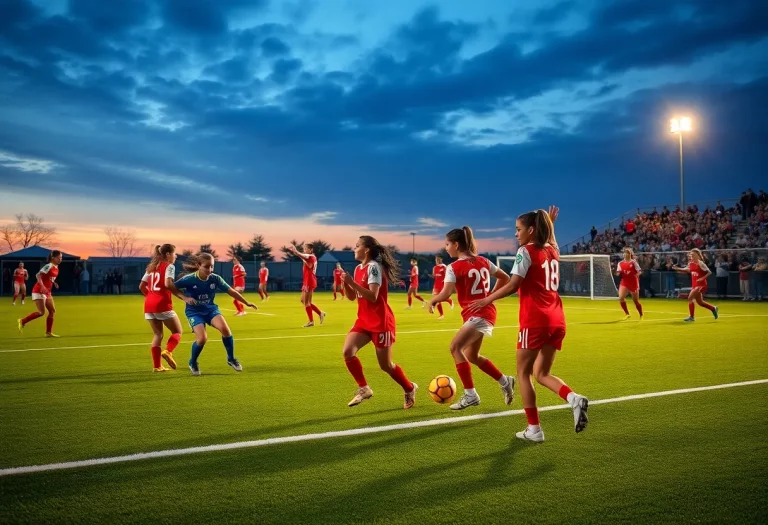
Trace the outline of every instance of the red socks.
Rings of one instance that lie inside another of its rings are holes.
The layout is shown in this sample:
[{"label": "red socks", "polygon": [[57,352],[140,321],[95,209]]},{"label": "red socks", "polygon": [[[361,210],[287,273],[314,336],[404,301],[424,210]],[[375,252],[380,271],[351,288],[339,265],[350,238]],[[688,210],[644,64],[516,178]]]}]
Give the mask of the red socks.
[{"label": "red socks", "polygon": [[154,368],[160,368],[161,366],[161,348],[156,346],[155,347],[151,347],[151,354]]},{"label": "red socks", "polygon": [[503,374],[501,372],[489,359],[480,357],[481,360],[478,364],[478,368],[482,371],[490,376],[497,381],[501,378]]},{"label": "red socks", "polygon": [[424,299],[420,296],[416,294],[414,294],[414,297],[418,300],[422,302],[424,302]]},{"label": "red socks", "polygon": [[404,372],[399,365],[395,364],[394,369],[388,373],[395,382],[396,382],[403,388],[404,392],[411,392],[413,389],[413,384],[409,381]]},{"label": "red socks", "polygon": [[692,319],[695,315],[695,305],[693,302],[689,302],[689,310],[690,316]]},{"label": "red socks", "polygon": [[714,312],[714,306],[704,301],[701,301],[703,302],[699,305],[707,309],[712,312],[713,310]]},{"label": "red socks", "polygon": [[437,308],[438,312],[440,315],[441,317],[443,314],[443,309],[441,304],[439,303],[438,302]]},{"label": "red socks", "polygon": [[306,306],[305,309],[308,318],[310,322],[313,322],[313,310],[311,306]]},{"label": "red socks", "polygon": [[626,302],[622,300],[620,303],[622,309],[626,315],[630,315],[629,314],[628,308]]},{"label": "red socks", "polygon": [[353,377],[357,383],[360,388],[365,387],[367,383],[363,372],[362,365],[358,357],[355,356],[350,358],[345,359],[345,364],[348,370]]},{"label": "red socks", "polygon": [[569,395],[572,391],[572,390],[569,386],[565,385],[564,385],[560,387],[558,394],[563,400],[568,401],[567,399],[568,393]]},{"label": "red socks", "polygon": [[15,294],[14,293],[12,302],[15,303],[18,297],[18,294]]},{"label": "red socks", "polygon": [[49,315],[46,319],[46,333],[51,333],[54,322],[54,318],[53,315]]},{"label": "red socks", "polygon": [[471,367],[470,362],[462,362],[455,365],[462,384],[464,389],[474,389],[474,384],[472,376]]},{"label": "red socks", "polygon": [[337,300],[337,291],[334,289],[333,295],[334,301]]},{"label": "red socks", "polygon": [[260,288],[259,290],[259,294],[261,299],[263,300],[264,298],[264,294]]},{"label": "red socks", "polygon": [[181,335],[179,334],[173,334],[169,337],[168,341],[166,345],[166,349],[167,351],[172,353],[174,350],[178,345],[180,341]]},{"label": "red socks", "polygon": [[537,407],[533,407],[531,408],[524,408],[525,413],[527,418],[528,425],[539,425],[540,423]]},{"label": "red socks", "polygon": [[635,301],[634,304],[640,316],[644,315],[643,314],[643,310],[642,306],[639,301]]},{"label": "red socks", "polygon": [[407,298],[408,304],[408,306],[411,306],[412,304],[412,295],[409,294]]},{"label": "red socks", "polygon": [[453,302],[451,298],[449,297],[446,301],[449,305],[449,306],[453,307]]},{"label": "red socks", "polygon": [[322,313],[320,309],[314,304],[311,304],[310,306],[313,312],[314,312],[319,315]]},{"label": "red socks", "polygon": [[233,303],[238,313],[240,313],[244,311],[244,309],[242,305],[239,301],[235,300],[234,299]]},{"label": "red socks", "polygon": [[31,321],[41,317],[45,315],[35,311],[22,319],[22,327]]}]

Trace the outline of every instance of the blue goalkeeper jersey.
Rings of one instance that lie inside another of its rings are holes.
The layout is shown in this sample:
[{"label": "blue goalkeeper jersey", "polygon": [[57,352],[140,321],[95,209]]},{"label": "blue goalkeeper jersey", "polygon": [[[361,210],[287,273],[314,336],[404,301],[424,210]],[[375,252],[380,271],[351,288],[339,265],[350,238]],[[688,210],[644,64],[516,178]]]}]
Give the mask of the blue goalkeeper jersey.
[{"label": "blue goalkeeper jersey", "polygon": [[175,282],[176,287],[183,292],[187,296],[196,300],[198,304],[192,305],[186,304],[185,312],[187,316],[198,314],[204,315],[212,312],[218,309],[214,301],[216,292],[227,292],[230,288],[223,278],[215,273],[211,273],[206,280],[202,280],[195,271],[195,273],[186,275]]}]

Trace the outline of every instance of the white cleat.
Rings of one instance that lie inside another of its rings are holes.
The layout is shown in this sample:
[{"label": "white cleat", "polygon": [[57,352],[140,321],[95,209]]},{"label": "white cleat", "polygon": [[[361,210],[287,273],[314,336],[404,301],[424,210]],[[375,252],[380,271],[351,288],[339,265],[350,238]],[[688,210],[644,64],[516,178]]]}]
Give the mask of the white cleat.
[{"label": "white cleat", "polygon": [[451,405],[450,408],[452,410],[463,410],[472,406],[478,406],[480,403],[480,398],[477,394],[473,396],[469,395],[465,392],[457,403]]},{"label": "white cleat", "polygon": [[412,306],[410,305],[406,307],[405,306],[405,310],[411,310],[412,308]]},{"label": "white cleat", "polygon": [[452,302],[450,305],[450,309],[453,310],[454,310],[455,302]]},{"label": "white cleat", "polygon": [[578,433],[582,432],[586,427],[588,423],[588,418],[587,414],[588,406],[588,400],[586,397],[576,394],[571,405],[573,409],[574,417],[574,424],[575,432]]},{"label": "white cleat", "polygon": [[513,376],[506,376],[507,380],[507,384],[501,387],[504,397],[504,401],[506,405],[511,405],[514,399],[514,389],[516,382],[516,378]]},{"label": "white cleat", "polygon": [[535,432],[531,431],[528,427],[524,431],[516,433],[516,438],[523,440],[538,443],[542,442],[546,439],[543,432],[540,427],[539,430]]},{"label": "white cleat", "polygon": [[421,307],[422,309],[426,307],[426,301],[422,301],[421,303]]},{"label": "white cleat", "polygon": [[412,391],[404,393],[404,404],[403,408],[406,410],[412,408],[415,404],[416,394],[418,389],[418,385],[416,383],[412,383],[413,387]]},{"label": "white cleat", "polygon": [[320,320],[320,324],[322,325],[327,314],[326,312],[321,312],[319,316]]},{"label": "white cleat", "polygon": [[358,405],[364,401],[373,397],[373,392],[371,388],[367,385],[358,389],[356,393],[352,399],[348,404],[349,407],[353,407]]},{"label": "white cleat", "polygon": [[314,327],[315,326],[313,321],[310,321],[306,323],[303,327],[304,328]]},{"label": "white cleat", "polygon": [[14,306],[15,308],[16,304],[15,302],[14,302],[12,302],[12,306]]},{"label": "white cleat", "polygon": [[439,320],[443,320],[444,319],[444,315],[440,315],[437,319]]},{"label": "white cleat", "polygon": [[22,299],[21,305],[24,305],[25,303],[24,299],[23,301]]}]

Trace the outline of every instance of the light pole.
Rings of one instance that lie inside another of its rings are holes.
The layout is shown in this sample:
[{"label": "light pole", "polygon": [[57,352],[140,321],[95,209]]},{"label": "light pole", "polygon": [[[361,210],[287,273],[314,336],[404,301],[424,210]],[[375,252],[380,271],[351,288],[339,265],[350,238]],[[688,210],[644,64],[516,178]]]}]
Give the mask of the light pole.
[{"label": "light pole", "polygon": [[670,130],[673,134],[677,134],[679,139],[679,160],[680,182],[680,193],[681,203],[680,207],[683,212],[685,209],[684,184],[683,153],[683,132],[690,132],[692,129],[692,125],[691,118],[687,117],[677,117],[670,120]]},{"label": "light pole", "polygon": [[411,232],[410,234],[412,237],[412,254],[415,258],[416,253],[415,250],[415,240],[416,234],[415,232]]}]

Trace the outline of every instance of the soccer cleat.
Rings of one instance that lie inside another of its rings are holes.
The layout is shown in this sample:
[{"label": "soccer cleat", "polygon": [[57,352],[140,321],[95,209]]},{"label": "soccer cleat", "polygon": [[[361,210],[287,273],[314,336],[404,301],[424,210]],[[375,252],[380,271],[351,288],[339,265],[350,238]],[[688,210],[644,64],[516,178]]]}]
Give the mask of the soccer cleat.
[{"label": "soccer cleat", "polygon": [[22,299],[21,305],[24,305],[25,303],[24,299],[23,301]]},{"label": "soccer cleat", "polygon": [[719,315],[719,308],[718,306],[714,306],[714,308],[712,312],[715,319],[718,319]]},{"label": "soccer cleat", "polygon": [[682,321],[687,322],[694,322],[695,320],[695,318],[689,316]]},{"label": "soccer cleat", "polygon": [[228,359],[227,364],[231,367],[237,372],[241,372],[242,370],[242,366],[239,361],[235,358],[231,359],[233,360],[229,360]]},{"label": "soccer cleat", "polygon": [[507,380],[507,384],[504,386],[500,386],[504,396],[504,400],[506,405],[511,405],[513,401],[514,397],[514,389],[516,382],[516,378],[513,376],[506,376]]},{"label": "soccer cleat", "polygon": [[640,321],[644,320],[644,315],[640,315],[639,318]]},{"label": "soccer cleat", "polygon": [[472,406],[476,406],[480,404],[480,399],[478,395],[473,396],[469,395],[465,392],[457,403],[450,405],[450,410],[463,410],[467,408]]},{"label": "soccer cleat", "polygon": [[171,369],[176,370],[177,366],[175,361],[171,353],[167,350],[163,350],[161,353],[161,357],[164,359]]},{"label": "soccer cleat", "polygon": [[576,394],[571,405],[573,409],[574,417],[574,424],[575,432],[579,433],[586,429],[588,422],[587,412],[588,408],[588,400],[586,397]]},{"label": "soccer cleat", "polygon": [[421,307],[422,309],[426,307],[426,301],[422,301],[421,303]]},{"label": "soccer cleat", "polygon": [[412,383],[413,387],[412,391],[404,393],[404,403],[403,408],[407,410],[411,408],[415,405],[415,399],[418,386],[416,383]]},{"label": "soccer cleat", "polygon": [[444,315],[440,315],[437,319],[439,320],[443,320],[444,319]]},{"label": "soccer cleat", "polygon": [[544,442],[545,438],[543,431],[539,427],[539,430],[533,433],[528,427],[524,431],[516,433],[516,437],[519,439],[536,443]]},{"label": "soccer cleat", "polygon": [[21,335],[23,332],[24,325],[22,321],[22,319],[18,319],[17,322],[18,326],[18,330]]},{"label": "soccer cleat", "polygon": [[200,376],[201,374],[198,364],[199,363],[189,363],[189,368],[193,376]]},{"label": "soccer cleat", "polygon": [[352,399],[348,404],[349,407],[353,407],[358,405],[364,401],[373,397],[373,392],[371,388],[366,385],[366,386],[359,388],[356,393]]},{"label": "soccer cleat", "polygon": [[153,372],[165,372],[169,370],[161,365],[160,367],[154,368],[153,367]]},{"label": "soccer cleat", "polygon": [[450,305],[450,309],[453,310],[454,310],[455,302],[452,302]]},{"label": "soccer cleat", "polygon": [[52,333],[51,332],[47,332],[45,335],[45,337],[50,338],[60,338],[60,336]]},{"label": "soccer cleat", "polygon": [[265,300],[265,302],[268,302],[269,300],[269,296],[267,296]]},{"label": "soccer cleat", "polygon": [[322,325],[327,314],[326,312],[321,312],[319,315],[320,320],[320,324]]},{"label": "soccer cleat", "polygon": [[405,310],[411,310],[412,308],[412,306],[410,305],[406,307],[405,306]]},{"label": "soccer cleat", "polygon": [[12,306],[16,306],[16,303],[14,302],[12,302]]},{"label": "soccer cleat", "polygon": [[303,325],[303,329],[304,328],[314,327],[314,322],[312,321],[310,321]]},{"label": "soccer cleat", "polygon": [[620,320],[625,321],[626,321],[630,319],[631,317],[630,315],[626,315]]},{"label": "soccer cleat", "polygon": [[244,311],[240,311],[242,312],[238,312],[234,315],[237,316],[244,316],[248,313]]}]

